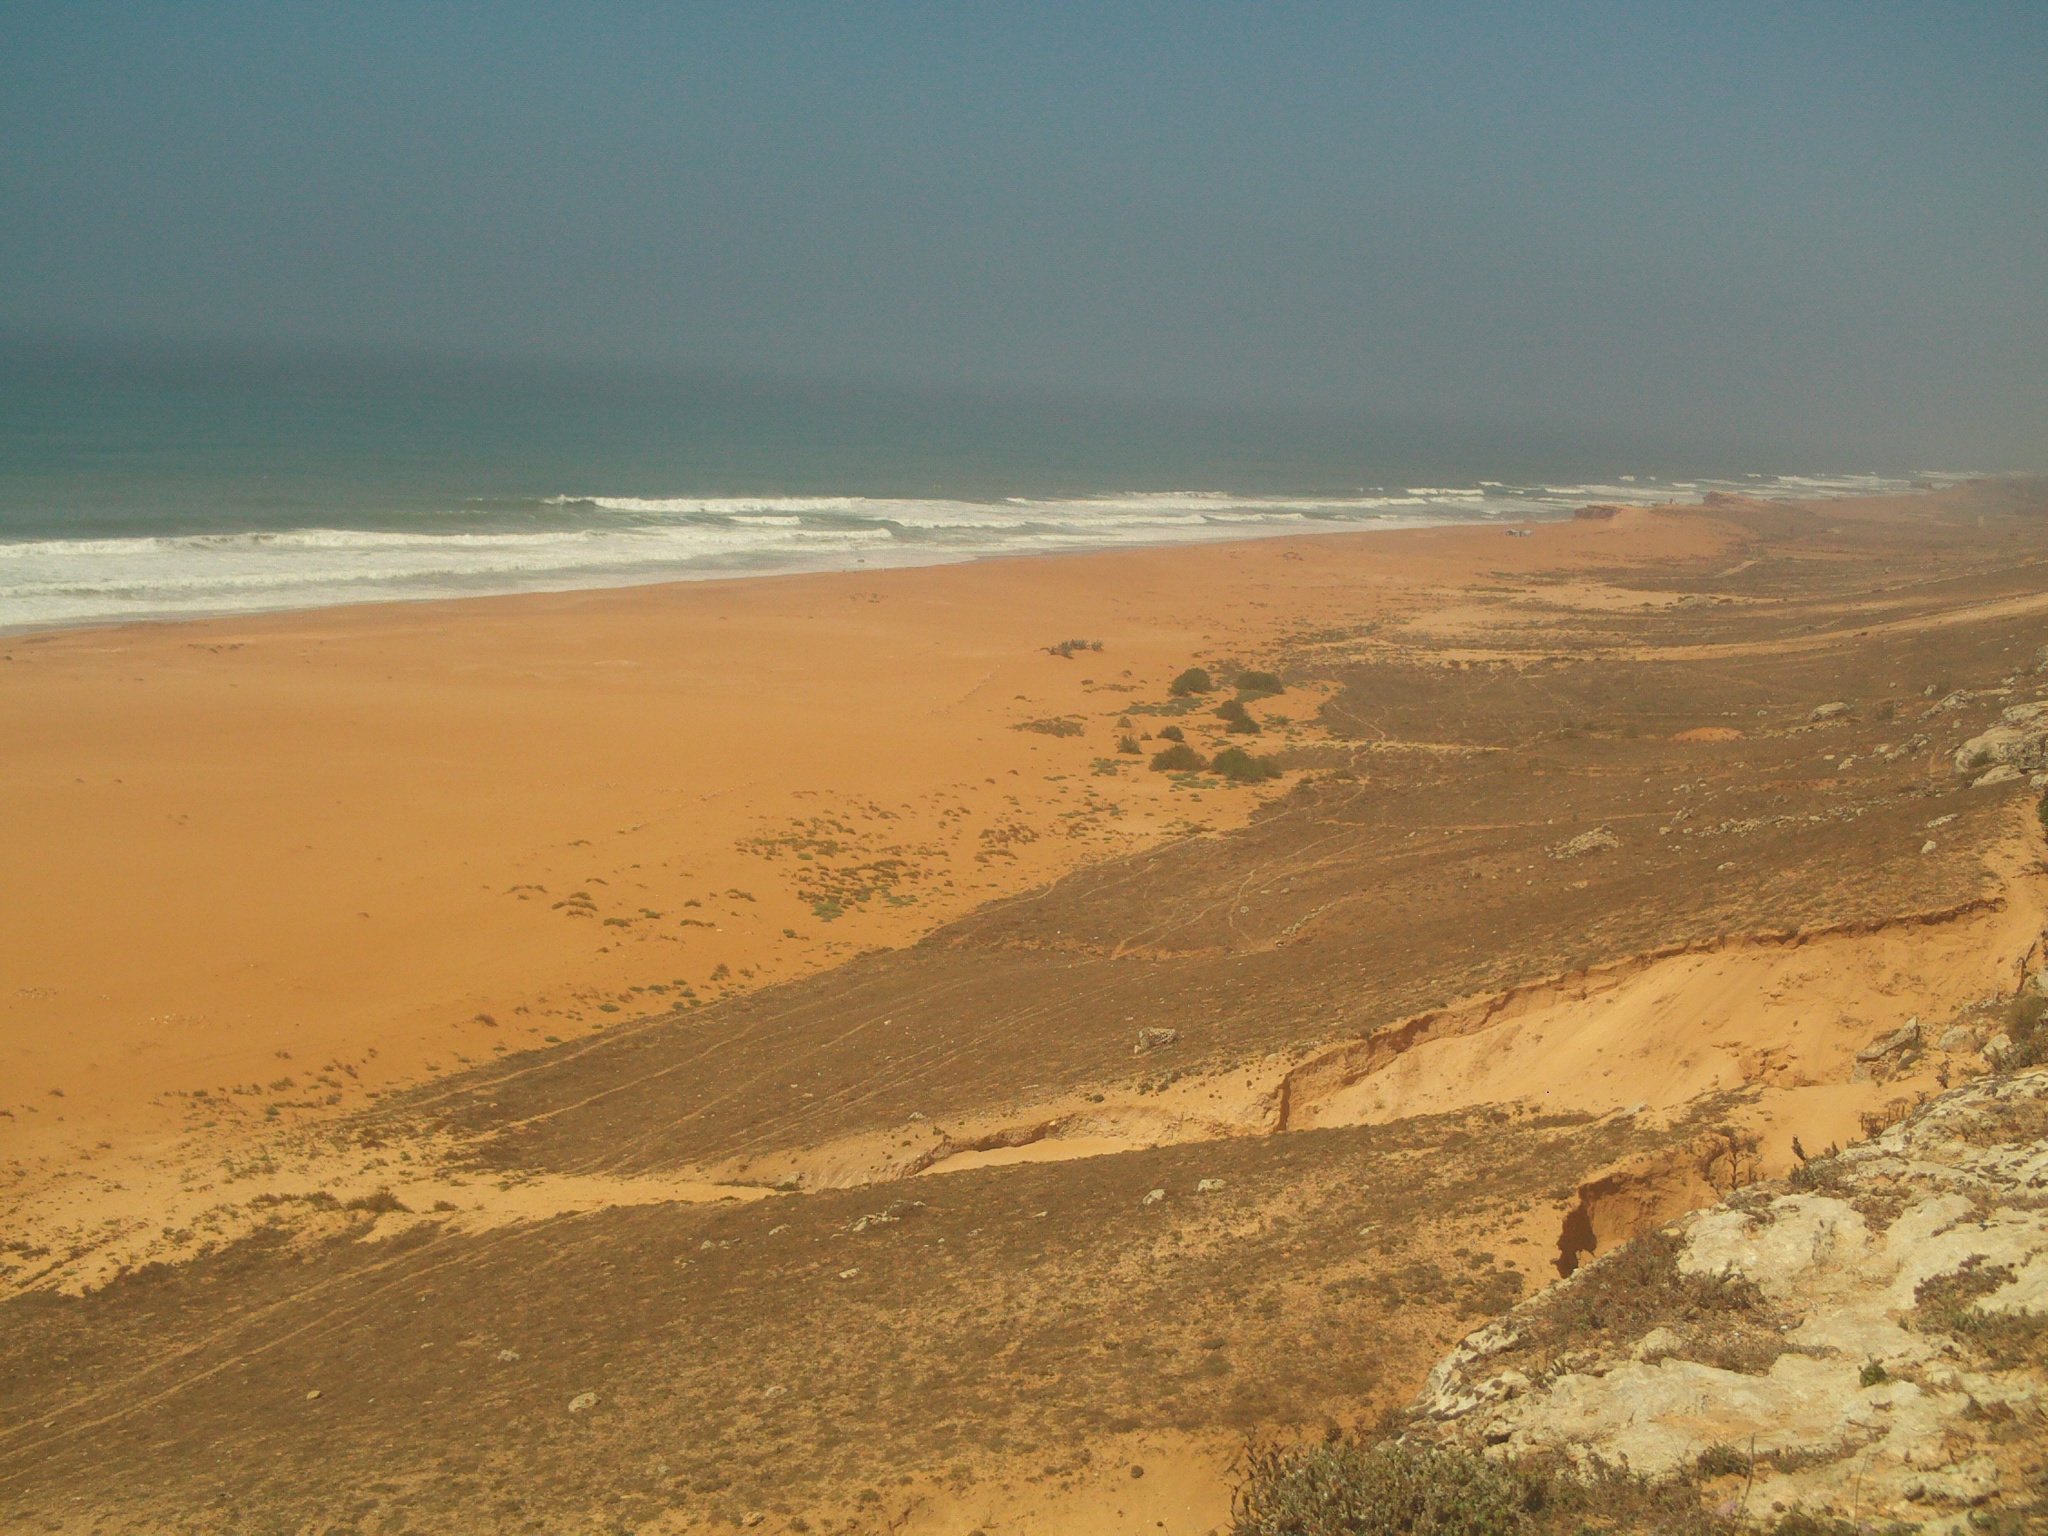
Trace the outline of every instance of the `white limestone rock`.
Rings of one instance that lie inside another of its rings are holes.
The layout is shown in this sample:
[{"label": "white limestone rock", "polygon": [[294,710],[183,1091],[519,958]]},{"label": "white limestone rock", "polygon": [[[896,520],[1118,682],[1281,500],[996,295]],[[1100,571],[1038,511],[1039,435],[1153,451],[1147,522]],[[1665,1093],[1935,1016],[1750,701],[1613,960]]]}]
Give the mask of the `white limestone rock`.
[{"label": "white limestone rock", "polygon": [[[2010,1277],[1972,1304],[1986,1313],[2048,1314],[2048,1138],[2013,1139],[2043,1124],[2048,1070],[1978,1080],[1934,1100],[1906,1121],[1834,1159],[1827,1191],[1746,1192],[1734,1202],[1690,1214],[1669,1226],[1678,1275],[1745,1279],[1765,1298],[1763,1313],[1720,1324],[1711,1310],[1644,1326],[1638,1338],[1560,1336],[1547,1292],[1469,1336],[1432,1372],[1419,1404],[1439,1433],[1505,1454],[1558,1451],[1655,1474],[1686,1468],[1716,1444],[1755,1450],[1759,1459],[1747,1508],[1754,1517],[1791,1507],[1963,1533],[1971,1509],[2024,1493],[2029,1444],[1989,1426],[2035,1415],[2048,1387],[2039,1370],[2003,1367],[1916,1315],[1920,1286],[1961,1271],[2010,1270]],[[1696,1357],[1741,1361],[1758,1355],[1715,1352],[1717,1326],[1770,1363],[1753,1375]],[[1564,1287],[1593,1283],[1611,1254],[1586,1264]],[[1771,1464],[1766,1452],[1797,1453],[1789,1471]]]}]

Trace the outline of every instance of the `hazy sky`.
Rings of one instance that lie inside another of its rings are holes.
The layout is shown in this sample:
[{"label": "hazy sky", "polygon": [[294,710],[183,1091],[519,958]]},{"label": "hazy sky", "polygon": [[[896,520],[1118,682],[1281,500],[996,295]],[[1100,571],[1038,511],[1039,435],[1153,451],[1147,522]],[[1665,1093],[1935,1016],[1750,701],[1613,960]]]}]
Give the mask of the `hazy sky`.
[{"label": "hazy sky", "polygon": [[82,4],[0,3],[0,326],[29,331],[427,348],[900,381],[1801,440],[1842,452],[1902,444],[1931,467],[2048,467],[2048,4],[1744,5],[884,4]]}]

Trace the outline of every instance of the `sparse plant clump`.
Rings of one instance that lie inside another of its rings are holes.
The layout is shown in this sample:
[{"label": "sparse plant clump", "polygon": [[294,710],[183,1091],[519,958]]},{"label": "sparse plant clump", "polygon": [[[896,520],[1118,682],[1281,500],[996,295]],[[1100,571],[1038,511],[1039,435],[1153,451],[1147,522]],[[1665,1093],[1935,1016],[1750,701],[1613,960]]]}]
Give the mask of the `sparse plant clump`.
[{"label": "sparse plant clump", "polygon": [[1074,655],[1085,652],[1101,652],[1104,644],[1098,640],[1093,641],[1076,639],[1069,639],[1044,648],[1048,654],[1065,659],[1071,659]]},{"label": "sparse plant clump", "polygon": [[1025,721],[1014,725],[1011,729],[1059,737],[1076,737],[1085,734],[1085,723],[1076,717],[1053,717]]},{"label": "sparse plant clump", "polygon": [[1208,767],[1208,760],[1190,746],[1183,742],[1172,745],[1152,756],[1150,767],[1155,771],[1168,772],[1199,772]]},{"label": "sparse plant clump", "polygon": [[1233,1498],[1233,1536],[1350,1536],[1354,1533],[1404,1532],[1419,1536],[1500,1536],[1525,1529],[1529,1491],[1512,1468],[1464,1452],[1386,1442],[1368,1447],[1342,1441],[1302,1450],[1256,1449],[1250,1454],[1247,1476]]},{"label": "sparse plant clump", "polygon": [[1958,1271],[1922,1282],[1915,1290],[1914,1326],[1922,1331],[1939,1331],[1974,1343],[2000,1370],[2041,1365],[2048,1354],[2048,1316],[2030,1312],[1985,1312],[1975,1303],[2013,1281],[2016,1272],[2009,1266],[1985,1265],[1980,1257],[1971,1257]]},{"label": "sparse plant clump", "polygon": [[374,1215],[388,1213],[410,1213],[410,1208],[402,1203],[387,1187],[369,1194],[355,1197],[341,1203],[344,1210],[366,1212]]},{"label": "sparse plant clump", "polygon": [[1654,1531],[1663,1536],[1707,1536],[1734,1526],[1702,1507],[1697,1477],[1684,1475],[1655,1480],[1598,1462],[1581,1471],[1561,1458],[1495,1459],[1460,1447],[1420,1445],[1390,1439],[1369,1446],[1341,1439],[1305,1449],[1254,1448],[1233,1502],[1232,1536],[1543,1536],[1586,1530]]},{"label": "sparse plant clump", "polygon": [[1703,1479],[1727,1476],[1747,1476],[1752,1469],[1753,1461],[1751,1456],[1727,1444],[1718,1444],[1710,1447],[1698,1457],[1694,1468]]},{"label": "sparse plant clump", "polygon": [[1211,769],[1233,783],[1256,783],[1281,777],[1283,772],[1272,758],[1254,756],[1241,748],[1229,747],[1218,753],[1210,765]]},{"label": "sparse plant clump", "polygon": [[1832,1193],[1844,1188],[1850,1181],[1848,1171],[1839,1160],[1840,1147],[1831,1143],[1828,1148],[1803,1161],[1790,1172],[1787,1182],[1793,1188],[1800,1191]]},{"label": "sparse plant clump", "polygon": [[1259,734],[1262,729],[1257,720],[1250,716],[1241,700],[1232,699],[1215,708],[1214,714],[1225,721],[1227,734]]},{"label": "sparse plant clump", "polygon": [[1124,734],[1118,738],[1117,750],[1120,755],[1142,755],[1142,748],[1134,735]]},{"label": "sparse plant clump", "polygon": [[1185,698],[1193,695],[1210,693],[1215,686],[1210,674],[1204,668],[1192,667],[1175,677],[1169,686],[1169,693],[1176,698]]},{"label": "sparse plant clump", "polygon": [[1185,740],[1184,734],[1178,726],[1166,726],[1157,733],[1161,739],[1177,743]]},{"label": "sparse plant clump", "polygon": [[1639,1235],[1550,1292],[1520,1318],[1523,1335],[1514,1348],[1529,1359],[1521,1368],[1532,1377],[1546,1376],[1556,1365],[1558,1350],[1620,1344],[1640,1338],[1656,1326],[1670,1326],[1688,1339],[1687,1358],[1747,1374],[1762,1373],[1786,1350],[1777,1314],[1753,1282],[1731,1275],[1685,1274],[1676,1265],[1682,1237],[1661,1229]]},{"label": "sparse plant clump", "polygon": [[2015,997],[2006,1007],[2003,1018],[2005,1029],[2012,1046],[1998,1058],[1997,1066],[2007,1070],[2038,1065],[2048,1060],[2048,998],[2031,991]]},{"label": "sparse plant clump", "polygon": [[1241,695],[1253,697],[1275,695],[1285,692],[1284,686],[1275,673],[1259,671],[1245,671],[1236,678],[1236,687]]}]

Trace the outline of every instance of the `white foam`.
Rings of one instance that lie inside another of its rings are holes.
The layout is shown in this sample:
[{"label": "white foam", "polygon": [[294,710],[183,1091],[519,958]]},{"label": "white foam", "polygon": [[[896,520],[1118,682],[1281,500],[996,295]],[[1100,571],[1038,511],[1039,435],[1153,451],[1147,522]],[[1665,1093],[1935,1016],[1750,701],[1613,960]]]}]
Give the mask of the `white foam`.
[{"label": "white foam", "polygon": [[[544,503],[567,526],[494,528],[468,532],[369,531],[327,527],[182,536],[0,542],[0,630],[538,590],[554,590],[816,570],[925,564],[1004,555],[1496,519],[1559,518],[1589,501],[1696,500],[1714,489],[1778,498],[1871,494],[1904,489],[1909,482],[1868,475],[1810,475],[1733,481],[1522,486],[1417,487],[1373,495],[1251,496],[1194,490],[987,501],[868,497],[675,497],[555,496]],[[1939,484],[1964,476],[1922,476]]]}]

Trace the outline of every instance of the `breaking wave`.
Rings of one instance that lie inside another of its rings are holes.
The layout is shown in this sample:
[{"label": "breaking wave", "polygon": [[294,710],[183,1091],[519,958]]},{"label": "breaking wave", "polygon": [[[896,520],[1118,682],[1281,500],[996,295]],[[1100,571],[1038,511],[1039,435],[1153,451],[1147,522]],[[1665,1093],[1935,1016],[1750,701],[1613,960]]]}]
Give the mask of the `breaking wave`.
[{"label": "breaking wave", "polygon": [[[1611,484],[1438,487],[1346,496],[1253,496],[1193,491],[980,501],[859,497],[640,497],[559,494],[506,510],[453,509],[444,520],[465,525],[450,532],[317,527],[191,535],[0,541],[0,629],[23,630],[87,623],[319,607],[351,603],[597,587],[833,569],[879,568],[1075,550],[1477,521],[1558,519],[1589,501],[1695,500],[1716,489],[1787,499],[1905,490],[1910,482],[1874,476],[1813,476],[1670,482],[1622,478]],[[1919,483],[1948,483],[1962,476],[1928,476]]]}]

